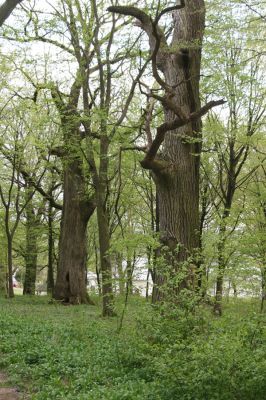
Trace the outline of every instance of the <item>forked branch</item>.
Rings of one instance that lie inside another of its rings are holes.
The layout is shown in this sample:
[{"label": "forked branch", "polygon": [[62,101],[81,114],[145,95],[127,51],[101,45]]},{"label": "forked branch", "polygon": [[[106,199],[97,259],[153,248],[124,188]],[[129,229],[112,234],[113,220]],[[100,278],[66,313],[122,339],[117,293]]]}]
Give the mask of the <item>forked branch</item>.
[{"label": "forked branch", "polygon": [[[154,161],[160,146],[163,142],[165,138],[166,133],[177,129],[188,124],[197,120],[203,116],[211,109],[216,106],[224,104],[226,102],[223,100],[216,101],[211,101],[202,107],[197,111],[192,113],[186,118],[182,118],[178,117],[169,122],[166,122],[162,124],[157,128],[157,132],[155,137],[149,149],[146,154],[145,158],[141,162],[142,168],[154,170],[155,166],[158,171],[158,163]],[[165,165],[161,164],[164,169]]]}]

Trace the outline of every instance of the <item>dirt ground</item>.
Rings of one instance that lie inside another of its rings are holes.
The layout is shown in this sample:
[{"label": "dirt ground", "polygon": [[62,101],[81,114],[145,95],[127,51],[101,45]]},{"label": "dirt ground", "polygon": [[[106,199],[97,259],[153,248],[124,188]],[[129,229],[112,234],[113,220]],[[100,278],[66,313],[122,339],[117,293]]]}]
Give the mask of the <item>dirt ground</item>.
[{"label": "dirt ground", "polygon": [[12,388],[9,384],[7,375],[1,372],[0,373],[0,400],[19,400],[20,398],[19,394],[16,388]]}]

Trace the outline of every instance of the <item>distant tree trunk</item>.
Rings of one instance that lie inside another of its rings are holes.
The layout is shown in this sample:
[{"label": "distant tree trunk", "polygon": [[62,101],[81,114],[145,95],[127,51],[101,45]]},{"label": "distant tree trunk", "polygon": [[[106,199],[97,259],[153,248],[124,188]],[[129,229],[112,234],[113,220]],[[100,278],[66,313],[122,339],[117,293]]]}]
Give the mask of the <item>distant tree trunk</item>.
[{"label": "distant tree trunk", "polygon": [[237,288],[236,282],[234,281],[232,281],[233,292],[234,298],[237,298],[238,293]]},{"label": "distant tree trunk", "polygon": [[110,248],[109,218],[107,211],[106,212],[105,195],[106,187],[103,187],[101,182],[96,190],[97,204],[97,211],[98,229],[99,235],[100,257],[101,264],[102,284],[103,308],[103,316],[110,316],[114,315],[113,306],[113,300],[112,277],[112,269],[110,256],[109,252]]},{"label": "distant tree trunk", "polygon": [[94,234],[94,242],[95,260],[95,265],[96,271],[97,283],[99,295],[103,294],[102,293],[101,280],[100,276],[101,272],[99,267],[98,256],[98,249],[96,241],[96,238]]},{"label": "distant tree trunk", "polygon": [[54,289],[54,251],[54,245],[53,224],[53,210],[52,206],[49,201],[48,208],[48,261],[47,282],[47,292],[48,294],[52,294]]},{"label": "distant tree trunk", "polygon": [[151,270],[149,268],[148,270],[146,280],[146,288],[145,297],[147,301],[149,297],[149,279]]},{"label": "distant tree trunk", "polygon": [[261,304],[261,311],[263,311],[264,303],[266,299],[266,259],[263,260],[265,261],[261,271]]},{"label": "distant tree trunk", "polygon": [[199,232],[199,248],[197,260],[197,288],[201,297],[204,298],[206,297],[207,289],[207,269],[204,264],[203,249],[203,236],[204,224],[207,214],[207,208],[208,186],[208,182],[202,183],[201,200],[200,225]]},{"label": "distant tree trunk", "polygon": [[38,219],[35,215],[33,206],[32,201],[33,192],[29,188],[27,193],[28,197],[28,202],[26,206],[26,238],[25,261],[25,276],[23,288],[23,295],[35,295],[36,280],[37,270],[37,237]]},{"label": "distant tree trunk", "polygon": [[6,272],[6,267],[5,269],[4,265],[0,264],[0,297],[5,297],[7,294],[7,286],[6,277],[7,273]]},{"label": "distant tree trunk", "polygon": [[109,222],[110,219],[108,207],[108,168],[109,164],[108,155],[110,140],[107,135],[107,130],[106,119],[101,119],[101,126],[100,149],[100,159],[99,168],[97,169],[94,157],[93,152],[89,152],[90,165],[92,170],[93,181],[95,188],[95,193],[97,208],[97,221],[99,241],[100,259],[100,265],[102,281],[102,288],[103,308],[102,312],[103,316],[115,316],[114,307],[114,303],[112,279],[112,267],[110,255],[110,239],[111,241]]},{"label": "distant tree trunk", "polygon": [[130,257],[127,258],[126,268],[127,282],[128,288],[128,292],[129,294],[133,294],[133,269],[134,267],[132,261]]},{"label": "distant tree trunk", "polygon": [[12,244],[13,240],[12,236],[8,233],[7,234],[7,255],[8,273],[8,296],[9,298],[13,298],[14,297],[13,278],[13,265],[12,248]]},{"label": "distant tree trunk", "polygon": [[117,252],[116,257],[117,267],[119,283],[119,294],[122,295],[124,294],[125,290],[125,281],[122,262],[123,261],[122,254],[118,253]]},{"label": "distant tree trunk", "polygon": [[216,285],[216,293],[214,307],[214,313],[221,316],[222,314],[222,308],[223,286],[224,277],[226,266],[225,254],[226,240],[227,222],[227,218],[230,216],[233,199],[236,187],[235,168],[235,164],[231,161],[230,170],[228,177],[228,181],[227,186],[226,197],[222,216],[219,228],[219,239],[217,247],[218,255],[218,271]]},{"label": "distant tree trunk", "polygon": [[216,281],[216,292],[214,308],[214,313],[221,316],[222,312],[222,308],[223,288],[224,274],[226,266],[225,261],[224,253],[225,249],[225,237],[226,227],[224,223],[220,228],[220,232],[219,235],[220,237],[217,249],[218,249],[218,271]]}]

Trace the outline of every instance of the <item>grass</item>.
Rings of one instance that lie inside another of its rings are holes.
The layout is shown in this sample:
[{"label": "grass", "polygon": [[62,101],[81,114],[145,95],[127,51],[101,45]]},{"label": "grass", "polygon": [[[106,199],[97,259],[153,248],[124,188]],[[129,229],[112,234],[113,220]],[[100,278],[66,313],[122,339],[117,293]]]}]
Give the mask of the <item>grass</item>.
[{"label": "grass", "polygon": [[[72,306],[68,307],[49,303],[47,297],[39,296],[28,298],[19,295],[13,300],[0,299],[0,369],[7,371],[13,383],[20,386],[24,392],[29,392],[31,400],[123,400],[256,400],[264,400],[266,391],[266,349],[265,316],[258,313],[259,303],[255,301],[242,300],[226,304],[223,318],[212,318],[209,308],[202,308],[194,315],[175,312],[175,318],[169,318],[160,314],[139,298],[131,299],[122,330],[118,335],[119,318],[105,319],[101,317],[100,306]],[[118,313],[120,316],[122,305],[118,301]]]}]

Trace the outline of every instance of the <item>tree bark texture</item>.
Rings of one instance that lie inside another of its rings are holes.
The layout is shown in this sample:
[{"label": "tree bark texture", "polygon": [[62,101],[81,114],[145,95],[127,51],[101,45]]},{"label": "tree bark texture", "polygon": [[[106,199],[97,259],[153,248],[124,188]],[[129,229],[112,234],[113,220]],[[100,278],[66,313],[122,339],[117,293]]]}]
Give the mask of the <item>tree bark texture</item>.
[{"label": "tree bark texture", "polygon": [[[159,162],[165,167],[153,170],[158,195],[159,209],[160,233],[161,243],[171,251],[178,245],[180,250],[175,253],[175,261],[173,267],[174,273],[178,272],[180,264],[188,259],[199,246],[199,173],[201,124],[199,120],[167,133],[164,140],[162,152],[157,156]],[[205,15],[204,0],[190,0],[186,2],[186,7],[174,13],[174,31],[171,49],[163,58],[157,60],[158,67],[162,70],[166,83],[175,90],[175,103],[179,105],[181,112],[187,115],[200,109],[199,86],[201,51],[201,45],[203,36]],[[166,122],[170,122],[176,117],[172,111],[165,106],[164,110]],[[164,280],[160,273],[156,273],[154,284],[162,287]],[[187,277],[180,286],[189,286],[194,283],[190,281],[192,271],[187,273]],[[157,301],[161,295],[158,290]]]},{"label": "tree bark texture", "polygon": [[53,222],[53,211],[51,203],[49,201],[48,210],[48,260],[47,281],[47,293],[52,294],[54,289],[54,264],[55,260],[54,253],[55,248],[54,247],[54,243]]},{"label": "tree bark texture", "polygon": [[78,105],[81,89],[82,82],[81,78],[84,74],[83,66],[77,69],[75,80],[72,84],[67,104],[64,102],[57,87],[52,88],[51,93],[60,116],[63,136],[63,146],[56,151],[61,158],[64,170],[63,185],[63,207],[59,245],[59,259],[56,282],[53,294],[54,298],[71,304],[92,303],[89,298],[86,288],[86,276],[87,270],[86,266],[87,256],[87,227],[88,221],[95,209],[94,197],[89,197],[87,191],[87,187],[83,166],[83,154],[81,150],[81,143],[82,137],[80,131],[80,115],[78,111]]},{"label": "tree bark texture", "polygon": [[0,7],[0,26],[2,26],[5,21],[10,15],[17,5],[23,1],[21,0],[6,0]]},{"label": "tree bark texture", "polygon": [[232,143],[230,147],[230,158],[229,169],[227,173],[227,185],[224,200],[224,207],[222,216],[219,228],[219,240],[217,248],[218,254],[218,271],[216,285],[216,294],[214,308],[214,313],[220,316],[222,315],[222,308],[223,286],[224,276],[226,268],[225,251],[226,243],[227,221],[230,215],[234,196],[236,189],[236,163],[234,149],[234,143]]},{"label": "tree bark texture", "polygon": [[[26,238],[25,261],[25,276],[23,288],[23,295],[35,295],[36,280],[37,272],[37,252],[38,254],[37,245],[37,239],[38,219],[35,215],[32,200],[30,198],[26,207]],[[32,193],[29,192],[29,194],[32,199]]]},{"label": "tree bark texture", "polygon": [[[199,94],[199,87],[201,56],[201,50],[205,20],[205,11],[204,0],[181,0],[179,4],[159,10],[154,20],[143,11],[132,6],[110,6],[109,11],[137,18],[139,26],[145,31],[149,38],[153,76],[165,94],[161,96],[151,90],[147,95],[160,102],[164,110],[165,120],[156,130],[156,136],[152,139],[150,129],[146,129],[148,142],[145,158],[141,163],[142,167],[152,171],[156,185],[159,203],[160,236],[166,263],[170,267],[172,275],[176,276],[184,261],[188,260],[199,247],[199,171],[201,144],[201,123],[200,118],[213,107],[225,101],[211,101],[201,108]],[[161,16],[169,12],[173,12],[173,34],[171,46],[167,43],[167,39],[159,24]],[[191,266],[187,266],[186,276],[180,283],[178,290],[183,287],[191,287],[194,283],[194,269],[191,261]],[[155,288],[158,288],[156,297],[159,301],[163,294],[160,288],[166,284],[165,279],[157,268],[155,276]]]},{"label": "tree bark texture", "polygon": [[7,294],[7,274],[6,267],[2,264],[0,264],[0,297],[5,297]]},{"label": "tree bark texture", "polygon": [[64,188],[63,211],[61,226],[59,249],[59,262],[56,283],[54,291],[54,299],[61,300],[74,304],[88,303],[89,300],[86,288],[86,276],[87,240],[86,231],[88,221],[93,212],[95,207],[93,203],[89,205],[86,199],[85,188],[85,184],[81,168],[81,160],[72,156],[72,159],[67,158],[65,162],[64,181]]},{"label": "tree bark texture", "polygon": [[13,264],[12,249],[12,245],[13,239],[10,234],[7,234],[7,255],[8,273],[8,296],[9,298],[13,298],[14,297],[13,278]]},{"label": "tree bark texture", "polygon": [[110,246],[110,239],[108,217],[102,198],[99,192],[97,194],[97,214],[99,237],[100,255],[100,259],[102,279],[102,285],[103,307],[103,316],[114,316],[113,307],[113,300],[112,277],[112,270],[111,259],[109,254]]},{"label": "tree bark texture", "polygon": [[102,122],[102,135],[100,141],[100,159],[99,172],[94,171],[94,182],[96,191],[97,211],[97,218],[99,239],[100,255],[100,260],[102,279],[103,312],[103,316],[112,316],[115,314],[113,309],[114,309],[112,277],[112,267],[110,255],[110,240],[109,217],[109,213],[107,205],[108,179],[108,156],[109,140],[106,134],[106,124]]}]

